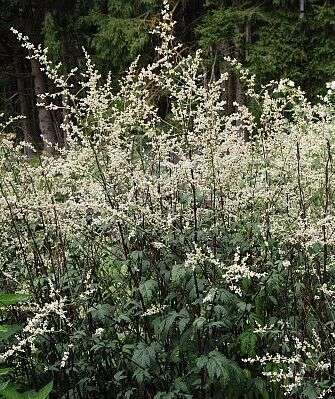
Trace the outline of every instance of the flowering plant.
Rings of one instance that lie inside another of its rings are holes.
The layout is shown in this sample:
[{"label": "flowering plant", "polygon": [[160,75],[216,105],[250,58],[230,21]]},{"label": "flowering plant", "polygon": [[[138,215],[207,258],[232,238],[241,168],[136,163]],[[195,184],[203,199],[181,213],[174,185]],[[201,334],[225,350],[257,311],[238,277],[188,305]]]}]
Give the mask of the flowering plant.
[{"label": "flowering plant", "polygon": [[[42,381],[53,376],[58,397],[187,398],[226,397],[283,397],[330,398],[334,389],[334,277],[334,220],[333,200],[334,112],[331,105],[332,85],[327,96],[315,105],[308,102],[303,92],[290,81],[271,82],[256,93],[253,77],[236,62],[231,61],[245,87],[247,105],[235,104],[235,112],[227,115],[223,97],[225,74],[213,82],[203,72],[201,51],[181,59],[173,35],[173,20],[166,2],[156,34],[161,38],[156,61],[141,70],[133,63],[115,92],[110,75],[104,83],[88,55],[86,68],[78,82],[71,83],[79,72],[74,69],[67,77],[48,61],[47,51],[33,46],[25,36],[17,35],[31,55],[39,61],[57,90],[40,97],[40,106],[64,109],[63,131],[67,141],[64,147],[53,145],[54,155],[37,153],[34,159],[26,158],[22,150],[28,143],[15,146],[4,138],[1,143],[0,168],[1,271],[6,278],[1,284],[3,290],[28,292],[31,298],[29,306],[13,309],[12,317],[17,317],[27,325],[12,338],[13,342],[3,346],[2,357],[21,373],[21,379],[31,384],[37,375]],[[170,107],[166,116],[160,116],[154,101],[157,93],[165,97]]]}]

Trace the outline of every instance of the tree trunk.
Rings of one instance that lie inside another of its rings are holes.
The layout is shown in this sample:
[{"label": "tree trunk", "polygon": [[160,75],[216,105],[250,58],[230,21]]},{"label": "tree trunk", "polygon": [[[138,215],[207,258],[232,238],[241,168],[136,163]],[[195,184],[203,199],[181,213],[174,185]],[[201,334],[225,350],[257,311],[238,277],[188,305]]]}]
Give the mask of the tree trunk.
[{"label": "tree trunk", "polygon": [[247,59],[249,54],[248,51],[249,50],[248,47],[251,42],[251,23],[249,19],[246,21],[245,28],[245,59]]},{"label": "tree trunk", "polygon": [[182,2],[176,1],[174,9],[174,17],[177,23],[175,30],[176,36],[178,40],[179,40],[188,47],[192,47],[194,44],[196,39],[194,30],[196,21],[204,14],[205,8],[205,4],[204,0],[187,0]]},{"label": "tree trunk", "polygon": [[304,18],[305,8],[305,0],[300,0],[300,18]]},{"label": "tree trunk", "polygon": [[[57,143],[57,136],[51,112],[47,109],[43,107],[38,107],[38,118],[41,134],[43,138],[44,142],[44,150],[48,153],[53,153],[52,146]],[[31,65],[32,75],[34,79],[34,83],[35,93],[38,100],[39,95],[46,93],[45,77],[40,68],[38,61],[34,59],[31,59]]]},{"label": "tree trunk", "polygon": [[[27,72],[24,67],[23,58],[19,54],[15,54],[14,59],[14,63],[17,85],[20,107],[20,112],[25,118],[22,122],[22,126],[24,141],[29,143],[37,149],[39,140],[39,135],[38,130],[34,124],[34,117],[33,113],[34,111],[31,106],[31,100],[28,88],[26,86],[26,81],[29,77]],[[27,156],[32,156],[33,152],[31,148],[25,147],[24,151]],[[25,76],[27,73],[27,77]]]}]

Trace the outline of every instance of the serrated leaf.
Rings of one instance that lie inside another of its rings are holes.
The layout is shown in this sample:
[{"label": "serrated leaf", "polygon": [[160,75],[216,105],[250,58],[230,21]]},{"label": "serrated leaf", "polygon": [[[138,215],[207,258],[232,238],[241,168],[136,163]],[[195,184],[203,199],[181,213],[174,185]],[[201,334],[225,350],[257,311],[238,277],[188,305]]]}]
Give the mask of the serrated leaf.
[{"label": "serrated leaf", "polygon": [[185,280],[185,278],[189,273],[185,267],[184,265],[179,265],[175,264],[172,269],[171,274],[172,283],[176,284],[174,285],[179,285],[183,283]]},{"label": "serrated leaf", "polygon": [[151,280],[147,280],[140,285],[139,289],[143,297],[143,298],[146,302],[150,302],[154,294],[157,289],[157,283],[155,280],[149,279]]},{"label": "serrated leaf", "polygon": [[102,303],[97,305],[93,308],[90,308],[89,310],[91,314],[93,319],[96,321],[105,321],[112,313],[112,306],[106,303]]},{"label": "serrated leaf", "polygon": [[177,377],[174,383],[175,390],[179,392],[186,393],[188,392],[188,388],[187,384],[183,378],[179,377],[178,379]]},{"label": "serrated leaf", "polygon": [[144,343],[140,343],[134,351],[132,359],[135,364],[145,369],[149,367],[150,367],[151,363],[153,363],[156,357],[156,346],[153,342],[150,346]]},{"label": "serrated leaf", "polygon": [[185,312],[187,313],[181,313],[180,311],[179,316],[181,316],[181,317],[178,322],[178,326],[180,333],[183,333],[185,329],[189,323],[190,321],[190,317],[187,311]]},{"label": "serrated leaf", "polygon": [[251,330],[247,330],[242,333],[239,338],[240,342],[241,351],[242,355],[250,356],[254,356],[255,354],[255,350],[257,341],[257,337],[255,333]]},{"label": "serrated leaf", "polygon": [[319,397],[317,392],[314,386],[310,384],[308,384],[305,388],[302,393],[305,398],[310,399],[315,399]]},{"label": "serrated leaf", "polygon": [[133,376],[139,384],[141,384],[145,381],[146,381],[150,379],[150,374],[147,369],[137,368],[136,369],[134,372]]},{"label": "serrated leaf", "polygon": [[167,314],[167,315],[160,318],[158,323],[156,323],[155,333],[158,335],[164,340],[167,336],[174,323],[178,317],[178,313],[174,311]]},{"label": "serrated leaf", "polygon": [[204,355],[197,359],[197,367],[200,369],[206,369],[208,374],[209,379],[214,382],[214,381],[219,379],[224,385],[227,385],[231,379],[240,380],[242,377],[243,372],[242,371],[235,362],[225,357],[222,353],[217,350],[215,350],[206,355]]}]

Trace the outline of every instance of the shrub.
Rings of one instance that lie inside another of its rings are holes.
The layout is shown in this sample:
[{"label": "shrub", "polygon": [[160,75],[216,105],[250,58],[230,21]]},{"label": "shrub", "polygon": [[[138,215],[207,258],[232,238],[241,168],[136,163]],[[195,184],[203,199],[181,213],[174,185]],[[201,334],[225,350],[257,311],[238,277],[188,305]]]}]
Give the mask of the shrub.
[{"label": "shrub", "polygon": [[[232,60],[246,87],[248,105],[235,104],[236,112],[227,116],[222,96],[225,74],[217,81],[209,81],[203,73],[201,53],[181,58],[173,36],[173,23],[167,5],[156,32],[162,38],[155,63],[139,70],[134,62],[115,93],[109,77],[103,84],[89,57],[79,83],[72,84],[71,79],[80,73],[74,70],[66,77],[48,61],[45,50],[33,47],[26,37],[17,36],[38,60],[59,91],[40,98],[44,106],[55,109],[62,100],[67,146],[54,149],[54,156],[43,154],[29,160],[21,151],[27,143],[16,146],[3,138],[1,145],[1,167],[0,196],[2,291],[28,293],[31,301],[8,309],[3,317],[24,327],[2,346],[2,360],[15,370],[18,382],[35,388],[53,379],[56,397],[73,398],[230,398],[331,397],[334,383],[334,221],[333,200],[334,117],[331,85],[327,97],[315,105],[309,103],[301,90],[290,81],[271,82],[258,93],[253,90],[253,77]],[[157,91],[168,98],[169,112],[166,118],[160,117],[153,100]]]}]

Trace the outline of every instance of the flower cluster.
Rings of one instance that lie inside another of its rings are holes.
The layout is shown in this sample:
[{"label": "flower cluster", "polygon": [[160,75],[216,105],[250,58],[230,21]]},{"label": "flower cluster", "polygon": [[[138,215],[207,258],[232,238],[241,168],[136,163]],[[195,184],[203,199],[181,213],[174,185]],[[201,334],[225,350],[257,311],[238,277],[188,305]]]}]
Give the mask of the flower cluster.
[{"label": "flower cluster", "polygon": [[[59,68],[48,61],[46,50],[32,45],[27,38],[15,32],[31,56],[39,61],[56,88],[56,92],[43,94],[41,106],[65,108],[66,112],[62,127],[67,144],[53,156],[38,155],[32,160],[22,154],[21,147],[3,139],[0,144],[0,250],[3,275],[12,277],[2,284],[2,290],[27,290],[36,306],[24,329],[13,338],[17,343],[5,347],[1,358],[10,360],[19,370],[24,361],[28,369],[57,371],[60,383],[58,389],[75,398],[87,397],[87,392],[108,392],[110,397],[153,397],[158,388],[178,397],[201,396],[206,388],[214,394],[234,387],[237,398],[241,387],[259,386],[241,369],[248,365],[268,378],[270,397],[277,397],[276,390],[291,395],[302,395],[311,384],[315,385],[315,397],[326,397],[334,384],[335,347],[334,320],[335,265],[334,160],[335,153],[334,112],[328,97],[315,104],[310,103],[303,92],[290,81],[270,82],[257,92],[254,78],[236,62],[229,60],[245,86],[246,104],[235,104],[234,113],[227,113],[224,94],[227,72],[214,82],[204,72],[201,51],[181,58],[173,33],[174,24],[166,1],[161,23],[156,30],[161,40],[155,61],[141,70],[134,61],[116,91],[110,75],[105,82],[86,54],[86,71],[62,75]],[[157,95],[165,97],[168,105],[164,116],[157,110]],[[31,358],[26,347],[46,355]],[[244,384],[237,384],[232,375],[247,379]]]}]

